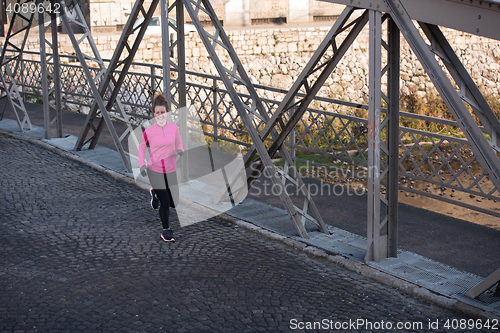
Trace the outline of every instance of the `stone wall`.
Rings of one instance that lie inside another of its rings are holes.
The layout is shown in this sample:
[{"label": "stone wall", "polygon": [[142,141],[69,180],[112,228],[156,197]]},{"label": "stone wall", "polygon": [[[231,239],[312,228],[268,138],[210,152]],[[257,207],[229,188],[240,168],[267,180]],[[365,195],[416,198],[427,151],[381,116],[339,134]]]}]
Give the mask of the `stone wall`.
[{"label": "stone wall", "polygon": [[[228,35],[243,65],[254,83],[285,89],[290,88],[328,32],[329,28],[304,28],[297,29],[229,31]],[[467,70],[485,95],[498,96],[500,91],[500,41],[493,40],[445,28],[444,33]],[[325,96],[358,102],[364,101],[368,93],[369,58],[368,53],[368,30],[365,28],[325,84],[321,94]],[[403,39],[401,61],[401,92],[406,93],[415,89],[420,97],[437,93],[433,85],[407,43]],[[202,72],[216,75],[215,68],[211,63],[199,37],[192,36],[187,39],[186,46],[187,69]],[[338,38],[339,43],[344,39]]]},{"label": "stone wall", "polygon": [[[227,33],[233,45],[252,81],[259,84],[284,89],[290,88],[328,32],[329,28],[318,28],[234,30]],[[443,32],[484,95],[498,97],[500,90],[500,41],[493,40],[444,28]],[[355,102],[366,102],[368,94],[368,30],[364,29],[321,90],[320,95]],[[414,89],[420,97],[424,97],[429,94],[436,94],[435,89],[407,44],[404,40],[402,46],[401,71],[401,92],[405,94]],[[197,33],[190,33],[186,38],[186,65],[188,70],[207,74],[218,75]],[[134,61],[138,62],[161,64],[161,37],[149,35],[143,41]],[[119,38],[119,34],[103,35],[94,36],[102,57],[110,60]],[[67,36],[60,35],[59,52],[66,54],[74,54],[73,48]],[[38,38],[30,38],[26,46],[27,50],[39,52]],[[90,47],[83,45],[83,51],[90,53]],[[229,59],[226,55],[221,57],[223,61]]]}]

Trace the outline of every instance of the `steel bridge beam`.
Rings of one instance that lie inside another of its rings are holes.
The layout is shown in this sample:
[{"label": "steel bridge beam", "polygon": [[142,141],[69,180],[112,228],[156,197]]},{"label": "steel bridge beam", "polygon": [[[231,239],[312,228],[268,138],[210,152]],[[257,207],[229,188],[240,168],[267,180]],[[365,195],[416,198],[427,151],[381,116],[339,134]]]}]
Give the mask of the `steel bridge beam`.
[{"label": "steel bridge beam", "polygon": [[[56,11],[50,11],[50,22],[46,29],[45,26],[44,10],[38,14],[39,28],[40,52],[41,64],[42,86],[42,93],[44,120],[44,139],[50,139],[53,135],[51,128],[55,122],[55,137],[59,138],[63,138],[62,114],[61,101],[60,68],[58,47]],[[55,109],[55,114],[52,119],[49,99],[52,93],[54,95]],[[51,41],[46,39],[45,34],[50,29],[51,35]],[[43,0],[36,0],[37,8],[43,4]],[[51,0],[51,8],[55,8],[55,0]],[[47,45],[52,51],[47,55]],[[50,62],[52,66],[52,73],[48,69]],[[49,85],[53,86],[49,89]]]},{"label": "steel bridge beam", "polygon": [[[268,156],[272,156],[279,151],[286,151],[283,144],[298,122],[302,118],[308,107],[324,83],[340,61],[347,50],[365,25],[368,19],[368,13],[366,12],[352,22],[349,21],[355,9],[351,7],[347,7],[336,22],[295,83],[273,114],[271,118],[266,120],[266,124],[260,135],[260,140],[263,141],[271,136],[272,145],[267,151]],[[265,163],[261,163],[259,167],[254,169],[248,178],[249,185],[257,178],[261,171],[265,167]],[[258,147],[254,145],[245,157],[246,166],[249,167],[252,163]],[[337,45],[337,39],[338,35],[352,27],[352,29],[340,45]],[[325,60],[324,56],[331,47],[333,55]],[[296,102],[295,101],[301,90],[305,90],[305,95]],[[279,133],[274,133],[277,126],[281,129]],[[320,73],[317,79],[312,79],[319,71]],[[284,122],[287,116],[289,116],[288,122]]]},{"label": "steel bridge beam", "polygon": [[438,27],[434,25],[419,22],[420,26],[429,40],[431,41],[429,46],[434,54],[441,59],[444,65],[454,80],[456,86],[460,89],[458,93],[461,99],[466,103],[470,105],[476,117],[478,117],[482,126],[484,126],[484,132],[490,135],[492,140],[490,144],[496,151],[500,152],[500,122],[464,66],[453,50],[451,46]]},{"label": "steel bridge beam", "polygon": [[[187,85],[186,72],[185,49],[184,9],[184,5],[181,0],[177,0],[167,9],[167,3],[162,0],[162,13],[167,12],[175,12],[177,27],[173,26],[168,20],[167,15],[162,15],[162,45],[167,46],[162,48],[163,80],[163,90],[166,95],[172,110],[172,103],[178,109],[183,110],[180,114],[179,129],[183,142],[187,142],[188,133],[187,132],[187,116],[184,107],[187,107]],[[184,154],[180,158],[180,178],[182,182],[187,182],[189,178],[188,163],[189,165],[189,149],[186,149]],[[172,81],[172,68],[177,75],[176,79]],[[177,62],[174,61],[174,54],[177,58]],[[177,101],[172,97],[177,95]],[[174,34],[169,32],[174,30]]]},{"label": "steel bridge beam", "polygon": [[471,298],[476,298],[480,295],[487,291],[492,287],[496,285],[497,285],[495,292],[494,291],[495,296],[500,296],[500,268],[491,274],[478,284],[465,293],[465,295]]},{"label": "steel bridge beam", "polygon": [[[400,36],[399,31],[393,20],[388,16],[372,10],[370,14],[369,63],[369,108],[368,131],[368,195],[367,252],[364,261],[376,261],[389,257],[397,257],[398,231],[398,201],[399,123],[399,82]],[[382,23],[387,22],[388,30],[387,43],[382,39]],[[387,74],[387,92],[385,95],[381,90],[381,78]],[[383,50],[387,51],[387,65],[382,65],[382,54]],[[387,103],[387,111],[383,113],[382,106],[382,99]],[[381,183],[385,183],[385,197],[381,191]]]},{"label": "steel bridge beam", "polygon": [[385,244],[387,244],[387,232],[383,229],[387,222],[385,219],[381,223],[381,175],[385,169],[381,160],[381,146],[382,115],[381,104],[382,96],[381,92],[382,62],[382,16],[380,11],[370,10],[369,13],[369,104],[368,127],[368,201],[367,248],[367,253],[365,257],[365,261],[373,260],[378,261],[385,256],[383,253],[387,251]]},{"label": "steel bridge beam", "polygon": [[[34,12],[25,13],[30,15],[27,17],[21,12],[14,11],[9,27],[9,29],[5,41],[3,50],[1,51],[0,60],[0,65],[3,66],[8,63],[14,63],[14,72],[16,72],[19,68],[23,53],[24,49],[28,36],[34,17]],[[24,33],[20,48],[11,42],[11,39],[22,33]],[[24,4],[31,2],[33,0],[16,0],[20,7]],[[13,30],[16,24],[23,26],[22,22],[24,22],[26,25],[18,30]]]},{"label": "steel bridge beam", "polygon": [[[498,25],[500,14],[500,4],[498,1],[478,0],[416,0],[401,0],[399,3],[401,7],[411,18],[417,21],[450,28],[461,31],[494,39],[500,40],[500,29],[498,29]],[[382,0],[317,0],[320,1],[358,7],[358,8],[369,9],[385,12],[391,11],[386,1]]]},{"label": "steel bridge beam", "polygon": [[398,207],[399,185],[399,178],[398,174],[399,168],[399,138],[400,134],[399,130],[400,116],[400,56],[401,52],[400,45],[400,32],[394,21],[388,17],[388,50],[387,97],[386,101],[388,122],[387,127],[388,167],[387,184],[387,202],[386,211],[388,222],[388,227],[387,252],[384,254],[388,257],[397,257],[398,243]]}]

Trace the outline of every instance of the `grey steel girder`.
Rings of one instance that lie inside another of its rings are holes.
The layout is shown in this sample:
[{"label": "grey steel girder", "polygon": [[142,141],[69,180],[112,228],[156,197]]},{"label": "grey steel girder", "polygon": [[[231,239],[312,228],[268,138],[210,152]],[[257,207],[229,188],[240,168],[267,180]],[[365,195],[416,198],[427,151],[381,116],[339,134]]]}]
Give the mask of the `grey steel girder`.
[{"label": "grey steel girder", "polygon": [[[270,134],[272,142],[271,146],[267,151],[268,156],[272,156],[279,151],[289,152],[282,146],[289,135],[294,129],[296,124],[300,120],[317,93],[369,19],[367,12],[351,22],[349,20],[355,9],[351,7],[347,7],[343,12],[330,31],[301,74],[274,113],[271,118],[266,121],[266,125],[260,134],[260,140],[264,141]],[[253,167],[253,171],[248,178],[248,183],[251,184],[259,175],[265,164],[262,164],[257,167]],[[257,151],[257,146],[253,146],[245,157],[245,162],[247,167],[251,165],[253,158]],[[285,162],[285,167],[297,174],[294,176],[302,182],[301,178],[293,164],[290,156]],[[336,39],[340,33],[350,28],[352,28],[348,35],[338,47]],[[332,48],[333,54],[330,58],[325,61],[323,57],[329,48]],[[305,90],[306,94],[295,102],[300,90]],[[313,83],[311,78],[319,71],[322,71]],[[284,123],[284,117],[291,113],[288,122]],[[278,125],[281,129],[279,133],[275,133],[275,129]]]},{"label": "grey steel girder", "polygon": [[478,284],[465,293],[465,295],[471,298],[475,298],[482,294],[494,286],[497,285],[496,289],[494,294],[497,296],[500,296],[500,268],[494,272],[487,277]]},{"label": "grey steel girder", "polygon": [[[57,22],[55,10],[50,12],[50,24],[45,29],[45,13],[39,11],[38,19],[39,23],[40,56],[41,60],[42,90],[44,121],[44,139],[51,139],[52,135],[51,127],[55,122],[55,137],[59,138],[63,137],[61,98],[61,86],[57,31]],[[51,109],[49,103],[49,97],[54,94],[55,110],[53,118],[51,120]],[[46,32],[50,29],[51,35],[51,41],[46,39]],[[36,0],[37,7],[43,4],[43,0]],[[51,72],[47,69],[51,63],[53,71]],[[51,5],[54,9],[55,0],[51,0]],[[47,55],[47,45],[52,51]],[[49,84],[52,87],[49,89]]]},{"label": "grey steel girder", "polygon": [[[441,67],[431,49],[424,40],[413,23],[412,19],[406,11],[401,1],[385,0],[389,13],[396,23],[408,43],[424,68],[452,114],[470,143],[470,147],[474,154],[496,188],[500,191],[500,160],[492,146],[492,142],[488,141],[467,108],[458,92],[457,92]],[[497,138],[497,133],[493,133],[493,138]],[[472,85],[467,85],[467,87],[473,89]],[[496,126],[494,121],[490,126]],[[481,111],[488,113],[487,109]]]},{"label": "grey steel girder", "polygon": [[388,119],[387,130],[388,165],[387,184],[387,198],[386,211],[388,222],[388,228],[387,251],[385,254],[389,257],[397,257],[398,243],[398,211],[399,179],[398,175],[399,167],[399,140],[400,132],[399,128],[400,118],[400,53],[400,32],[394,21],[388,17],[388,35],[387,37],[388,51],[387,94],[387,115]]},{"label": "grey steel girder", "polygon": [[[14,11],[9,27],[3,48],[0,47],[0,74],[3,88],[5,91],[8,102],[16,116],[16,120],[21,131],[24,132],[24,124],[28,124],[29,130],[33,129],[26,109],[24,105],[23,97],[18,87],[13,73],[18,73],[24,49],[32,22],[34,18],[34,12],[30,12],[28,18],[21,13]],[[12,38],[22,33],[24,34],[20,47],[19,47],[9,41]],[[26,25],[18,30],[14,31],[15,24],[23,26],[19,21],[24,21]],[[18,0],[17,4],[21,5],[33,1],[31,0],[24,1]],[[0,121],[3,117],[7,103],[0,113]],[[23,118],[21,121],[18,113],[23,113]],[[9,78],[6,82],[5,75]]]},{"label": "grey steel girder", "polygon": [[480,91],[468,72],[464,67],[449,43],[444,36],[438,26],[419,22],[420,26],[430,41],[430,48],[441,60],[454,80],[456,85],[461,90],[457,92],[464,102],[470,105],[475,114],[479,119],[485,133],[489,134],[492,140],[491,146],[500,153],[500,122]]},{"label": "grey steel girder", "polygon": [[[269,118],[247,74],[242,66],[209,1],[205,0],[191,1],[183,0],[184,5],[194,24],[227,90],[229,95],[249,134],[255,147],[272,183],[278,190],[279,196],[287,211],[291,217],[300,236],[304,238],[308,238],[307,232],[305,228],[305,220],[311,221],[316,224],[322,232],[329,233],[313,201],[297,171],[291,170],[293,175],[287,175],[285,169],[280,178],[279,172],[273,163],[264,145],[254,122],[255,117],[267,122]],[[301,192],[305,198],[304,205],[302,209],[295,206],[284,188],[284,184],[286,180],[291,181]],[[215,32],[212,36],[204,30],[198,17],[200,11],[209,16],[215,28]],[[216,51],[217,47],[222,48],[229,56],[232,62],[232,69],[224,67]],[[235,89],[235,82],[246,88],[251,99],[250,105],[245,104]],[[288,165],[292,165],[291,157],[286,149],[282,149],[280,152]],[[310,208],[314,216],[307,213]]]},{"label": "grey steel girder", "polygon": [[[83,126],[75,147],[76,150],[80,150],[88,142],[90,142],[89,149],[93,149],[96,145],[104,127],[106,125],[111,134],[114,143],[122,159],[123,164],[128,172],[132,172],[131,164],[123,147],[121,141],[132,131],[132,127],[126,115],[117,99],[122,85],[147,28],[147,26],[157,6],[159,0],[154,0],[146,11],[143,5],[145,3],[141,1],[136,2],[122,32],[120,39],[98,89],[92,78],[91,87],[96,99],[96,103],[91,109]],[[110,117],[109,113],[115,105],[121,115],[120,120],[124,121],[127,125],[127,130],[119,138]],[[128,40],[134,29],[133,25],[138,17],[139,13],[143,13],[145,20],[135,29],[138,30],[137,35],[131,47]],[[98,116],[99,110],[102,117],[95,128],[93,124],[94,119]],[[91,128],[94,132],[90,139],[86,140],[88,133]],[[125,49],[128,54],[122,59]],[[120,67],[120,72],[117,78],[115,77]],[[103,104],[105,98],[107,103]]]},{"label": "grey steel girder", "polygon": [[[392,257],[397,257],[398,198],[399,126],[399,81],[400,37],[399,31],[393,20],[377,11],[371,10],[370,14],[369,59],[369,108],[368,131],[368,176],[367,252],[364,261],[378,261],[383,258]],[[387,43],[382,38],[382,23],[387,20],[388,30]],[[381,91],[381,79],[383,75],[387,75],[387,95]],[[388,52],[386,65],[382,66],[382,47]],[[384,181],[386,185],[386,197],[381,192],[381,185]],[[387,104],[387,112],[383,113],[382,104],[382,98]],[[385,142],[382,135],[385,131]],[[381,208],[383,203],[385,211]]]},{"label": "grey steel girder", "polygon": [[[366,12],[358,18],[351,22],[348,22],[355,9],[351,7],[347,7],[340,16],[299,77],[271,117],[267,122],[265,127],[260,134],[264,141],[279,124],[281,131],[273,137],[271,146],[268,150],[269,156],[273,156],[282,146],[289,134],[293,132],[296,124],[300,120],[317,93],[336,66],[351,44],[367,22],[368,16]],[[351,26],[354,26],[340,46],[337,46],[336,37]],[[247,168],[252,161],[256,151],[255,147],[252,146],[245,158]],[[248,183],[251,184],[259,174],[263,166],[259,168],[255,168],[248,178]],[[323,56],[330,47],[333,51],[333,56],[324,61]],[[310,78],[322,69],[322,71],[315,82],[309,82]],[[305,90],[306,94],[296,102],[300,90]],[[289,120],[285,125],[284,121],[285,115],[289,116]]]},{"label": "grey steel girder", "polygon": [[[170,105],[175,105],[179,110],[187,105],[187,88],[186,73],[185,50],[185,37],[184,24],[177,24],[177,28],[168,21],[168,16],[162,13],[175,12],[176,21],[181,23],[184,22],[184,6],[181,0],[177,0],[167,9],[168,2],[161,0],[162,40],[162,46],[163,82],[163,90],[166,95]],[[189,151],[188,148],[180,159],[180,178],[182,182],[187,182],[189,179],[188,165],[189,161]],[[180,122],[181,126],[179,128],[181,136],[185,142],[188,134],[186,126],[183,125],[187,123],[186,112],[182,112]],[[174,73],[177,73],[177,79],[172,81],[171,69],[174,69]],[[175,54],[177,57],[177,64],[174,60],[174,57],[170,56]],[[177,102],[173,97],[176,91]],[[171,29],[176,33],[173,39],[174,33],[170,33]]]},{"label": "grey steel girder", "polygon": [[[111,112],[121,87],[144,35],[148,24],[158,4],[159,0],[154,0],[146,11],[144,7],[144,1],[137,1],[134,6],[122,32],[121,36],[99,87],[99,92],[102,99],[106,98],[106,110]],[[98,108],[96,104],[91,110],[79,138],[79,144],[77,149],[81,149],[89,131],[92,126],[91,123],[98,113]],[[93,135],[89,140],[90,144],[89,148],[93,149],[97,143],[105,124],[110,128],[111,123],[107,124],[106,118],[102,117]],[[144,20],[138,28],[137,36],[134,40],[132,47],[129,43],[129,39],[133,31],[133,25],[141,12],[144,16]],[[115,76],[120,68],[120,72],[117,79]],[[124,150],[119,143],[121,154]],[[100,110],[102,115],[104,110]],[[128,54],[124,53],[125,49]]]},{"label": "grey steel girder", "polygon": [[381,54],[382,48],[382,20],[381,12],[370,9],[369,14],[369,104],[368,127],[368,192],[367,252],[364,261],[378,261],[387,250],[384,246],[387,242],[387,233],[381,230],[387,222],[385,219],[381,222],[381,201],[380,187],[381,183],[381,174],[385,168],[382,164],[380,151],[383,144],[380,137],[382,128],[381,119],[382,114],[381,109],[381,105],[382,95],[380,90],[382,73],[381,74],[382,58]]},{"label": "grey steel girder", "polygon": [[[167,98],[169,102],[177,107],[182,107],[186,106],[186,78],[184,25],[180,24],[176,27],[169,22],[167,16],[162,15],[161,19],[167,21],[165,25],[162,23],[162,45],[167,46],[162,48],[163,53],[162,63],[164,71],[163,92],[171,91],[176,88],[178,89],[178,100],[172,100],[172,94],[167,94]],[[168,9],[168,13],[175,12],[176,22],[184,22],[184,6],[181,0],[176,0]],[[177,73],[177,79],[172,82],[171,73]],[[163,0],[161,3],[163,7],[167,7]],[[177,64],[174,60],[174,53],[177,57]],[[173,38],[174,33],[176,38]]]},{"label": "grey steel girder", "polygon": [[[497,25],[500,20],[500,3],[492,1],[481,0],[402,0],[399,3],[406,13],[413,19],[417,21],[450,28],[498,40],[500,40],[500,30]],[[389,12],[388,4],[383,0],[317,0],[320,1],[358,7],[359,8],[377,10],[383,12]]]}]

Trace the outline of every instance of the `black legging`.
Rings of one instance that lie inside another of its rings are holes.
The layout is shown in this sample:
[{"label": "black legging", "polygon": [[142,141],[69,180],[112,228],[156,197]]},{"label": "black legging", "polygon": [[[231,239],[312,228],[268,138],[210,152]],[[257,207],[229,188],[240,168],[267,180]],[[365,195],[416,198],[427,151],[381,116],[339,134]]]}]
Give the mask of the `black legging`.
[{"label": "black legging", "polygon": [[164,229],[169,228],[169,219],[170,207],[175,208],[175,202],[178,202],[178,190],[176,172],[166,174],[160,173],[147,169],[148,177],[156,195],[160,202],[159,213],[163,228]]}]

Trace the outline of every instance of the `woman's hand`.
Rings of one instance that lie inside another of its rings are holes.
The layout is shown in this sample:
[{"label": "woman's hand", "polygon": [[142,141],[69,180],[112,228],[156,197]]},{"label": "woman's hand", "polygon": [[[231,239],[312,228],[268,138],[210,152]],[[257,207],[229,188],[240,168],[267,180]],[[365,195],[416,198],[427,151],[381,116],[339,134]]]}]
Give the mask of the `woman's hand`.
[{"label": "woman's hand", "polygon": [[179,149],[174,150],[178,153],[176,154],[180,154],[178,155],[181,156],[185,153],[180,149]]},{"label": "woman's hand", "polygon": [[140,168],[140,172],[143,177],[146,177],[147,175],[147,169],[146,165],[144,165]]}]

